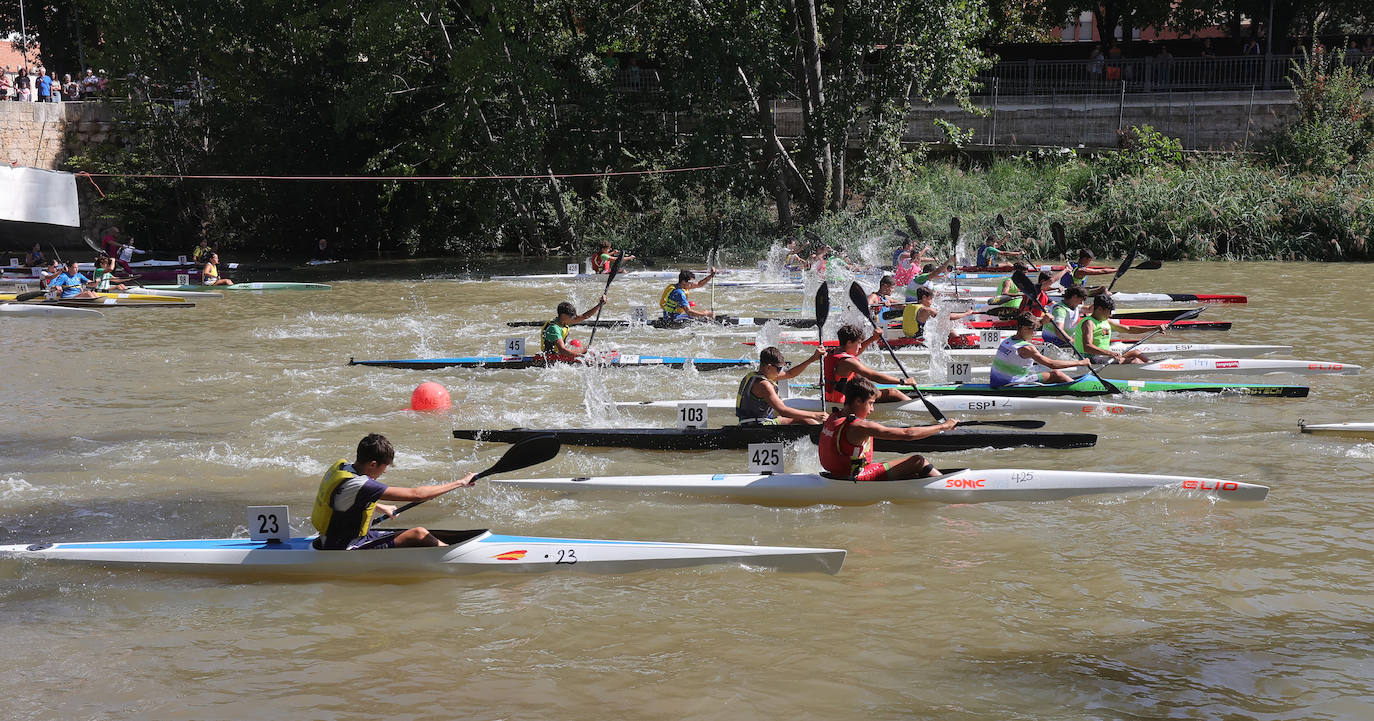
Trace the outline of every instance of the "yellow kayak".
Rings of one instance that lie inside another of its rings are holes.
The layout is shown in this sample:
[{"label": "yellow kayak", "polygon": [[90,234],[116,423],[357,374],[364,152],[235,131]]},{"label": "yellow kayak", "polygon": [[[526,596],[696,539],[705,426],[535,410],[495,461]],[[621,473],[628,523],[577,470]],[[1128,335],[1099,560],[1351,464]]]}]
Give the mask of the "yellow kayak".
[{"label": "yellow kayak", "polygon": [[[103,299],[119,300],[122,305],[145,304],[181,305],[188,303],[184,298],[120,292],[99,292],[100,299],[85,299],[90,303],[98,303]],[[12,293],[0,293],[0,301],[15,301],[18,294]],[[45,300],[41,297],[30,299],[30,302]]]}]

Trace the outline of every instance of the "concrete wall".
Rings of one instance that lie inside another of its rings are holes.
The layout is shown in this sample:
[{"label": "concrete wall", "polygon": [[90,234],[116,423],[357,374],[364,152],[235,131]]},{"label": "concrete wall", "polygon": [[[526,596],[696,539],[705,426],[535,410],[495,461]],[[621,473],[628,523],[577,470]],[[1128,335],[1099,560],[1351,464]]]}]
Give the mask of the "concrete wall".
[{"label": "concrete wall", "polygon": [[87,144],[105,139],[112,128],[109,107],[99,102],[79,102],[45,103],[5,101],[0,103],[0,161],[24,166],[57,170],[64,159]]}]

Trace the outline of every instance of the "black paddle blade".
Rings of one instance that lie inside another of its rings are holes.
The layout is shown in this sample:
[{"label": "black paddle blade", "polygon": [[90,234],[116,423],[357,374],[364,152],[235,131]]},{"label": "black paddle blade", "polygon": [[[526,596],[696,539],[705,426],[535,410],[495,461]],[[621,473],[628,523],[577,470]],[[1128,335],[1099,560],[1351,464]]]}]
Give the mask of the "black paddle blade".
[{"label": "black paddle blade", "polygon": [[1038,287],[1026,275],[1024,271],[1018,270],[1013,273],[1012,278],[1013,282],[1019,290],[1033,300],[1038,299]]},{"label": "black paddle blade", "polygon": [[515,444],[492,466],[476,475],[477,479],[500,473],[504,473],[543,463],[555,457],[560,449],[560,443],[554,435],[532,437]]},{"label": "black paddle blade", "polygon": [[910,236],[906,233],[900,229],[895,229],[893,233],[903,240],[909,240]]},{"label": "black paddle blade", "polygon": [[959,216],[951,217],[950,226],[950,232],[951,242],[957,243],[960,235],[961,223]]},{"label": "black paddle blade", "polygon": [[815,295],[815,305],[816,321],[818,329],[823,327],[829,314],[830,306],[830,300],[828,282],[822,282]]},{"label": "black paddle blade", "polygon": [[1166,326],[1181,321],[1186,321],[1195,319],[1201,315],[1206,309],[1205,307],[1200,307],[1183,312],[1173,318]]},{"label": "black paddle blade", "polygon": [[1162,262],[1158,260],[1149,260],[1136,265],[1134,268],[1138,270],[1154,270],[1162,268]]},{"label": "black paddle blade", "polygon": [[873,314],[868,302],[868,295],[857,282],[852,282],[848,290],[848,296],[850,300],[876,327],[877,323],[874,319]]},{"label": "black paddle blade", "polygon": [[1001,228],[1006,228],[1006,222],[1004,216],[1000,213],[998,213],[995,218],[996,227]]},{"label": "black paddle blade", "polygon": [[24,302],[44,295],[46,291],[31,291],[22,293],[16,295],[14,302]]},{"label": "black paddle blade", "polygon": [[993,316],[997,318],[1005,320],[1014,318],[1022,312],[1021,309],[1008,306],[1001,306],[987,310],[985,314]]},{"label": "black paddle blade", "polygon": [[1050,229],[1059,255],[1066,258],[1068,251],[1064,225],[1059,221],[1055,221],[1051,223]]},{"label": "black paddle blade", "polygon": [[622,251],[613,261],[611,268],[609,270],[605,288],[608,289],[611,282],[617,274],[619,272],[624,254]]},{"label": "black paddle blade", "polygon": [[914,216],[908,213],[909,214],[905,214],[905,220],[915,237],[922,238],[923,234]]}]

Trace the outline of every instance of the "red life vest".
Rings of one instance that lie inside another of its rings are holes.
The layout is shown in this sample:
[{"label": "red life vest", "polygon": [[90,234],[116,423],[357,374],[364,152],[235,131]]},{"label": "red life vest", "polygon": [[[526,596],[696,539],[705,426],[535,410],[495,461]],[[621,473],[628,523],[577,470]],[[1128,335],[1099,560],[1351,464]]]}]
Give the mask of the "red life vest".
[{"label": "red life vest", "polygon": [[825,401],[843,403],[845,399],[844,393],[837,389],[852,378],[856,375],[852,372],[841,378],[836,377],[836,366],[841,360],[857,357],[844,351],[838,349],[827,353],[822,360],[822,364],[824,384],[823,395]]},{"label": "red life vest", "polygon": [[853,478],[857,472],[872,462],[872,437],[867,438],[862,445],[854,445],[846,440],[844,434],[849,424],[855,420],[855,416],[843,413],[843,409],[835,409],[823,424],[818,441],[820,463],[825,470],[833,475]]}]

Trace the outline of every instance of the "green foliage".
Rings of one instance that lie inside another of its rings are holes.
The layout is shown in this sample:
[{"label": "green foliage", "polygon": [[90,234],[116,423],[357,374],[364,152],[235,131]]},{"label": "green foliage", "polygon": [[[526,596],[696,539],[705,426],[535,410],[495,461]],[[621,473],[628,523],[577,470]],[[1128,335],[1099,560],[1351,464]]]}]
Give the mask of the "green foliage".
[{"label": "green foliage", "polygon": [[1353,66],[1344,63],[1340,51],[1309,54],[1304,51],[1303,62],[1293,62],[1291,76],[1299,117],[1278,133],[1272,144],[1273,157],[1278,162],[1294,168],[1321,174],[1331,174],[1347,168],[1374,165],[1374,101],[1365,95],[1374,90],[1374,77],[1370,73],[1368,60]]},{"label": "green foliage", "polygon": [[940,129],[943,134],[945,143],[950,145],[956,149],[961,150],[972,141],[975,131],[971,128],[965,131],[961,129],[952,123],[942,118],[937,118],[933,120],[933,124]]}]

